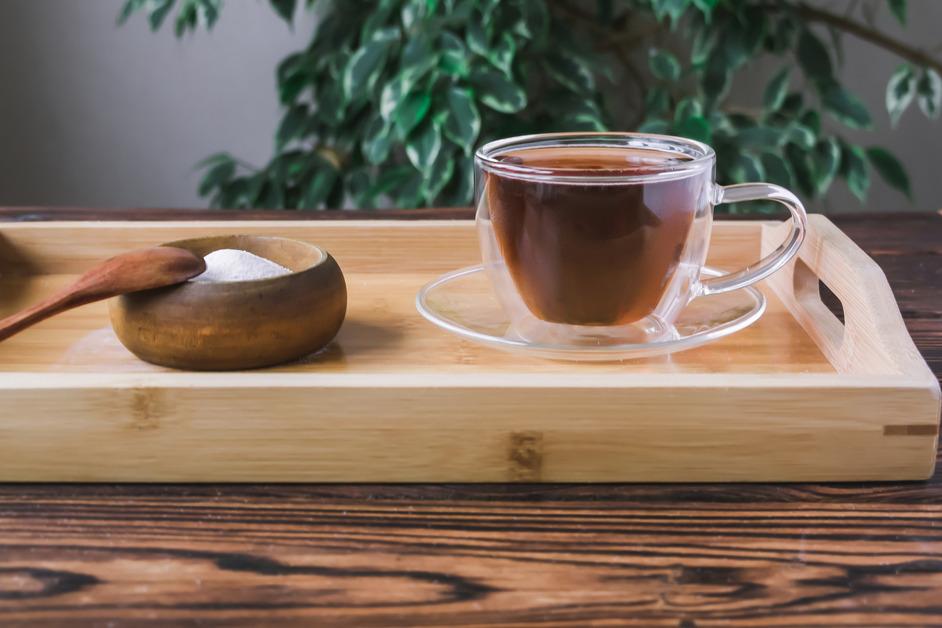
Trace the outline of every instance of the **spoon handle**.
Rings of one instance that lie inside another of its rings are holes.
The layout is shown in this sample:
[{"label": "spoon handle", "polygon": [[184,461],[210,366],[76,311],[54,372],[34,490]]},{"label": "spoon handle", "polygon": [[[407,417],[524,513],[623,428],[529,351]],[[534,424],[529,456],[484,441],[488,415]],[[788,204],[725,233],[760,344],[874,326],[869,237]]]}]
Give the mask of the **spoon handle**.
[{"label": "spoon handle", "polygon": [[22,311],[0,320],[0,342],[35,324],[59,313],[83,304],[80,300],[73,299],[75,295],[71,286],[65,290],[59,292],[47,299]]},{"label": "spoon handle", "polygon": [[124,292],[116,287],[108,276],[108,266],[104,264],[90,270],[73,283],[44,300],[22,311],[0,320],[0,342],[25,329],[57,314],[82,305],[112,297]]},{"label": "spoon handle", "polygon": [[86,272],[72,284],[33,306],[0,320],[0,342],[37,323],[69,309],[129,292],[167,286],[182,282],[199,274],[205,270],[204,260],[187,251],[171,247],[156,247],[129,252],[110,259]]}]

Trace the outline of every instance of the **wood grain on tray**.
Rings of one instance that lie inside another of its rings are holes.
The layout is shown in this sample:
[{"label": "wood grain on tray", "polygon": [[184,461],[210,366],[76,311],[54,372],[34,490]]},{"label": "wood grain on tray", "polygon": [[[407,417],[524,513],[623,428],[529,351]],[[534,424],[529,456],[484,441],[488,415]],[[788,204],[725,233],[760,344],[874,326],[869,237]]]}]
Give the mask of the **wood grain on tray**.
[{"label": "wood grain on tray", "polygon": [[[0,414],[8,436],[0,441],[0,478],[9,480],[136,481],[711,481],[910,479],[927,477],[934,463],[938,418],[938,385],[912,346],[880,270],[826,219],[815,217],[797,278],[784,274],[763,288],[770,302],[766,315],[752,327],[721,341],[672,356],[620,363],[580,364],[545,361],[500,352],[461,340],[424,322],[414,310],[414,294],[427,280],[478,259],[475,230],[468,222],[311,222],[47,223],[7,225],[0,233],[0,266],[22,272],[1,281],[5,308],[39,295],[114,251],[187,237],[226,233],[281,234],[316,243],[335,255],[348,280],[348,321],[327,352],[275,369],[228,374],[171,372],[141,363],[114,344],[101,309],[91,307],[46,322],[0,346]],[[717,223],[709,263],[720,268],[741,268],[778,243],[774,224]],[[820,275],[845,302],[846,330],[822,304],[814,288]]]}]

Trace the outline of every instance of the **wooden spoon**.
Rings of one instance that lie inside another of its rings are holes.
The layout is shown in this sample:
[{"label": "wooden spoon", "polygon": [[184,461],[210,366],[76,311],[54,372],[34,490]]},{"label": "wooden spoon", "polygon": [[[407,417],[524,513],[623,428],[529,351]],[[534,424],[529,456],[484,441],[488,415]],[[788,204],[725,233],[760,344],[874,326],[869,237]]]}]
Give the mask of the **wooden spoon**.
[{"label": "wooden spoon", "polygon": [[62,312],[82,305],[127,293],[168,286],[183,282],[204,272],[206,267],[203,259],[184,249],[160,246],[127,252],[109,259],[85,273],[73,284],[43,301],[21,312],[0,320],[0,342],[5,339],[45,319]]}]

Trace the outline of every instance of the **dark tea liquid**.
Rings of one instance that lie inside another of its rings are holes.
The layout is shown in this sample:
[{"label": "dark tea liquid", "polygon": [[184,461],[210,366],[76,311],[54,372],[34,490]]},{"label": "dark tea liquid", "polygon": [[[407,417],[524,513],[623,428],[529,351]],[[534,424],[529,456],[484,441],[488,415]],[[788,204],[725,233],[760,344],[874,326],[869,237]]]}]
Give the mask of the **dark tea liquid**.
[{"label": "dark tea liquid", "polygon": [[652,313],[664,294],[678,266],[697,210],[706,204],[705,187],[712,172],[693,172],[669,180],[619,183],[592,183],[591,178],[662,173],[688,158],[680,154],[620,147],[578,146],[559,146],[511,150],[497,157],[505,163],[544,169],[560,175],[580,175],[590,179],[588,183],[530,180],[513,173],[486,172],[485,194],[497,242],[517,289],[531,312],[542,320],[557,323],[598,326],[634,323]]}]

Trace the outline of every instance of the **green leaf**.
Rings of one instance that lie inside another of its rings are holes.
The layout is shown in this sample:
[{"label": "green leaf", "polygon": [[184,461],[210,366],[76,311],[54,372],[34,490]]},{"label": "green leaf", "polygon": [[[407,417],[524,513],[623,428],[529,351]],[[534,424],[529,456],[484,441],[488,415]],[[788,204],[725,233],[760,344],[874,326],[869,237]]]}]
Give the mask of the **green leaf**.
[{"label": "green leaf", "polygon": [[902,192],[912,201],[912,195],[910,183],[907,173],[899,161],[892,153],[881,147],[872,146],[866,149],[866,156],[870,163],[874,168],[889,185]]},{"label": "green leaf", "polygon": [[376,116],[371,121],[365,130],[362,145],[362,153],[367,162],[371,164],[379,164],[386,160],[389,154],[392,144],[392,125],[380,116]]},{"label": "green leaf", "polygon": [[730,173],[735,182],[755,182],[765,180],[765,173],[763,165],[760,159],[749,153],[740,153],[736,157],[730,169]]},{"label": "green leaf", "polygon": [[412,169],[412,174],[396,189],[395,202],[398,207],[407,208],[413,208],[419,206],[425,194],[425,182],[424,173]]},{"label": "green leaf", "polygon": [[247,207],[249,203],[247,196],[248,185],[246,177],[238,177],[219,187],[218,191],[210,201],[211,207],[216,208],[229,209],[241,207]]},{"label": "green leaf", "polygon": [[713,53],[708,61],[703,75],[702,84],[704,95],[706,99],[706,105],[708,109],[713,107],[725,97],[730,87],[732,80],[732,72],[729,65],[726,62],[723,54]]},{"label": "green leaf", "polygon": [[890,117],[892,126],[896,126],[899,119],[912,102],[916,94],[916,78],[910,66],[904,64],[898,67],[887,83],[885,98],[886,109]]},{"label": "green leaf", "polygon": [[869,173],[867,166],[865,152],[860,147],[841,142],[841,161],[839,169],[839,173],[846,181],[849,189],[861,202],[865,201],[870,184]]},{"label": "green leaf", "polygon": [[369,190],[368,195],[370,199],[375,199],[380,196],[386,195],[390,195],[402,186],[417,173],[410,165],[401,164],[382,169],[374,184]]},{"label": "green leaf", "polygon": [[780,112],[786,115],[795,116],[799,112],[803,105],[803,95],[799,92],[790,92],[785,98],[779,109]]},{"label": "green leaf", "polygon": [[717,36],[718,30],[714,28],[701,28],[696,34],[692,44],[690,55],[691,63],[695,66],[700,66],[708,60],[717,42]]},{"label": "green leaf", "polygon": [[709,17],[714,9],[718,5],[718,0],[693,0],[693,4],[700,10],[704,13],[705,16]]},{"label": "green leaf", "polygon": [[296,0],[270,0],[271,5],[280,17],[290,24],[292,23],[294,14],[295,12]]},{"label": "green leaf", "polygon": [[780,129],[762,126],[755,126],[739,130],[736,135],[736,139],[740,145],[750,147],[762,149],[773,148],[786,140],[789,136]]},{"label": "green leaf", "polygon": [[[191,30],[195,30],[197,24],[201,22],[206,26],[207,30],[211,30],[218,19],[221,8],[222,0],[188,0],[191,4],[196,3],[196,18],[190,18],[187,25]],[[180,20],[179,14],[176,21]]]},{"label": "green leaf", "polygon": [[310,79],[306,72],[306,66],[307,56],[302,53],[296,53],[288,56],[279,63],[276,72],[280,101],[284,106],[293,103],[306,86],[310,85]]},{"label": "green leaf", "polygon": [[675,125],[690,117],[703,115],[703,109],[701,103],[697,100],[693,98],[685,98],[678,103],[675,109],[674,118]]},{"label": "green leaf", "polygon": [[339,174],[337,170],[330,165],[326,161],[316,170],[307,185],[300,203],[299,208],[306,209],[315,209],[326,201],[338,179]]},{"label": "green leaf", "polygon": [[225,162],[234,161],[233,157],[227,152],[220,152],[210,155],[199,162],[193,167],[196,169],[201,169],[217,165]]},{"label": "green leaf", "polygon": [[712,110],[708,116],[708,120],[715,135],[723,135],[727,136],[734,135],[736,132],[728,116],[724,113],[717,110]]},{"label": "green leaf", "polygon": [[[424,59],[434,54],[432,42],[428,34],[423,31],[409,34],[401,55],[401,64],[403,67],[420,65]],[[398,29],[394,27],[393,30],[398,32]]]},{"label": "green leaf", "polygon": [[373,7],[364,20],[360,33],[360,42],[363,43],[370,41],[374,33],[390,21],[389,20],[397,4],[397,0],[379,0],[377,6]]},{"label": "green leaf", "polygon": [[696,140],[707,143],[711,142],[711,128],[709,122],[701,115],[695,115],[686,118],[679,124],[674,126],[674,132],[680,136]]},{"label": "green leaf", "polygon": [[179,38],[183,36],[188,29],[195,29],[198,23],[200,14],[198,10],[198,5],[191,0],[185,0],[180,8],[174,21],[174,30],[175,36]]},{"label": "green leaf", "polygon": [[663,134],[670,130],[670,125],[666,120],[654,118],[645,121],[638,127],[637,131],[641,133],[648,133]]},{"label": "green leaf", "polygon": [[371,169],[367,166],[360,166],[351,169],[347,172],[344,178],[344,184],[357,208],[372,208],[372,199],[369,195],[369,190],[372,182]]},{"label": "green leaf", "polygon": [[493,21],[495,11],[503,0],[474,0],[475,4],[477,4],[482,14],[482,22],[486,28],[489,28]]},{"label": "green leaf", "polygon": [[814,180],[812,173],[813,169],[811,162],[810,154],[793,144],[790,144],[785,147],[785,155],[792,169],[796,183],[800,191],[805,195],[811,197],[815,195],[816,190]]},{"label": "green leaf", "polygon": [[838,142],[833,137],[819,141],[816,145],[812,154],[812,159],[814,182],[817,194],[821,197],[827,192],[837,173],[840,162],[841,151]]},{"label": "green leaf", "polygon": [[470,205],[473,201],[474,182],[473,165],[473,160],[469,155],[455,160],[455,171],[453,177],[452,182],[449,186],[450,190],[444,202],[447,206],[465,206]]},{"label": "green leaf", "polygon": [[409,94],[401,103],[394,113],[393,119],[399,137],[404,138],[423,120],[428,112],[431,105],[431,95],[426,92]]},{"label": "green leaf", "polygon": [[151,9],[148,18],[151,30],[157,32],[173,7],[176,0],[152,0],[150,3]]},{"label": "green leaf", "polygon": [[907,4],[906,0],[888,0],[889,8],[901,25],[905,26],[907,19]]},{"label": "green leaf", "polygon": [[543,0],[528,0],[521,3],[521,18],[518,29],[521,35],[538,42],[545,40],[549,31],[550,18],[546,4]]},{"label": "green leaf", "polygon": [[803,72],[810,78],[819,81],[831,81],[833,74],[832,63],[827,48],[810,30],[806,28],[801,31],[798,44],[797,53],[798,60]]},{"label": "green leaf", "polygon": [[734,71],[749,61],[753,56],[760,40],[761,33],[752,27],[764,28],[764,25],[755,25],[751,24],[747,26],[737,21],[729,20],[724,27],[719,29],[717,46],[712,56],[730,72]]},{"label": "green leaf", "polygon": [[821,131],[821,120],[819,112],[810,108],[800,116],[798,121],[803,125],[812,131],[815,136],[819,135]]},{"label": "green leaf", "polygon": [[400,71],[400,75],[411,78],[413,82],[417,82],[437,66],[439,59],[438,55],[434,54],[428,54],[416,58],[409,64],[403,63]]},{"label": "green leaf", "polygon": [[401,10],[401,18],[403,26],[407,31],[412,29],[415,24],[426,14],[427,6],[424,0],[405,0]]},{"label": "green leaf", "polygon": [[560,129],[566,131],[588,131],[597,132],[606,131],[607,127],[602,120],[593,114],[573,113],[567,113],[561,120]]},{"label": "green leaf", "polygon": [[871,127],[871,120],[870,115],[866,107],[858,97],[835,82],[824,89],[822,96],[822,104],[825,110],[840,122],[851,128],[864,129]]},{"label": "green leaf", "polygon": [[769,152],[763,152],[761,155],[761,160],[765,173],[765,179],[770,182],[781,186],[790,189],[794,186],[794,176],[788,163],[784,158],[777,154]]},{"label": "green leaf", "polygon": [[254,205],[263,209],[280,209],[284,208],[285,200],[284,188],[276,182],[268,179],[260,178],[260,184],[252,202]]},{"label": "green leaf", "polygon": [[918,85],[918,92],[919,96],[918,100],[920,108],[926,116],[931,119],[937,118],[942,108],[942,79],[938,73],[933,69],[927,68],[920,79]]},{"label": "green leaf", "polygon": [[457,87],[451,87],[448,92],[449,115],[443,129],[445,135],[468,155],[472,152],[481,127],[481,119],[470,90]]},{"label": "green leaf", "polygon": [[434,124],[432,120],[426,120],[420,128],[407,140],[405,149],[408,159],[419,172],[426,173],[439,154],[442,146],[441,132],[439,126]]},{"label": "green leaf", "polygon": [[646,91],[645,98],[645,113],[647,117],[659,116],[666,113],[670,104],[669,99],[669,95],[667,91],[656,86],[652,86]]},{"label": "green leaf", "polygon": [[516,49],[516,44],[512,35],[508,32],[504,32],[495,45],[491,47],[487,55],[487,59],[497,68],[506,74],[510,75]]},{"label": "green leaf", "polygon": [[425,200],[427,204],[432,204],[451,179],[454,173],[455,162],[453,154],[443,150],[439,154],[429,170],[426,174],[426,180],[424,184],[425,194]]},{"label": "green leaf", "polygon": [[503,113],[515,113],[527,106],[527,93],[519,86],[512,82],[505,76],[497,72],[489,70],[484,70],[472,74],[471,80],[477,89],[477,96],[481,103],[494,110]]},{"label": "green leaf", "polygon": [[666,17],[670,19],[671,29],[675,27],[680,17],[684,13],[691,0],[651,0],[651,5],[656,17],[659,21]]},{"label": "green leaf", "polygon": [[344,118],[346,106],[345,99],[340,81],[327,81],[318,91],[316,96],[317,106],[316,110],[319,121],[324,123],[329,126],[336,127],[340,125]]},{"label": "green leaf", "polygon": [[148,0],[126,0],[116,20],[118,25],[122,25],[126,23],[130,16],[142,9]]},{"label": "green leaf", "polygon": [[429,66],[427,61],[415,66],[404,68],[390,81],[383,88],[380,99],[380,112],[385,119],[389,120],[418,81],[437,61],[433,58],[426,58],[433,64]]},{"label": "green leaf", "polygon": [[269,173],[272,173],[272,178],[281,181],[285,186],[295,182],[303,175],[310,165],[311,160],[310,155],[306,150],[297,149],[283,152],[276,156],[268,166]]},{"label": "green leaf", "polygon": [[649,49],[649,67],[653,75],[657,78],[664,81],[674,81],[678,80],[681,70],[680,65],[675,56],[669,52],[654,48]]},{"label": "green leaf", "polygon": [[550,55],[545,61],[544,66],[548,74],[558,83],[567,89],[581,96],[582,95],[595,90],[595,80],[591,70],[581,59],[573,56]]},{"label": "green leaf", "polygon": [[466,42],[469,49],[475,54],[484,58],[487,58],[490,52],[490,46],[488,38],[480,21],[474,20],[467,25],[466,36]]},{"label": "green leaf", "polygon": [[280,123],[276,137],[276,143],[280,147],[301,136],[307,124],[309,113],[306,105],[295,105],[287,110]]},{"label": "green leaf", "polygon": [[349,59],[346,65],[343,76],[343,88],[346,99],[351,100],[355,94],[368,94],[372,92],[375,86],[386,59],[391,43],[398,35],[398,29],[390,28],[377,31],[373,40],[357,50]]},{"label": "green leaf", "polygon": [[231,158],[225,161],[220,161],[210,168],[201,180],[198,190],[199,196],[204,197],[208,195],[213,189],[220,187],[228,182],[234,176],[236,168],[235,162]]},{"label": "green leaf", "polygon": [[782,54],[793,47],[795,36],[799,29],[797,21],[789,15],[783,15],[774,26],[774,27],[767,37],[766,46],[770,53]]},{"label": "green leaf", "polygon": [[443,72],[449,76],[464,77],[468,76],[470,67],[467,50],[463,42],[454,34],[446,31],[442,33],[440,40],[440,45],[441,55],[439,65]]},{"label": "green leaf", "polygon": [[789,68],[785,67],[774,76],[765,89],[763,99],[763,105],[767,111],[777,111],[782,105],[785,99],[787,93],[789,78]]}]

